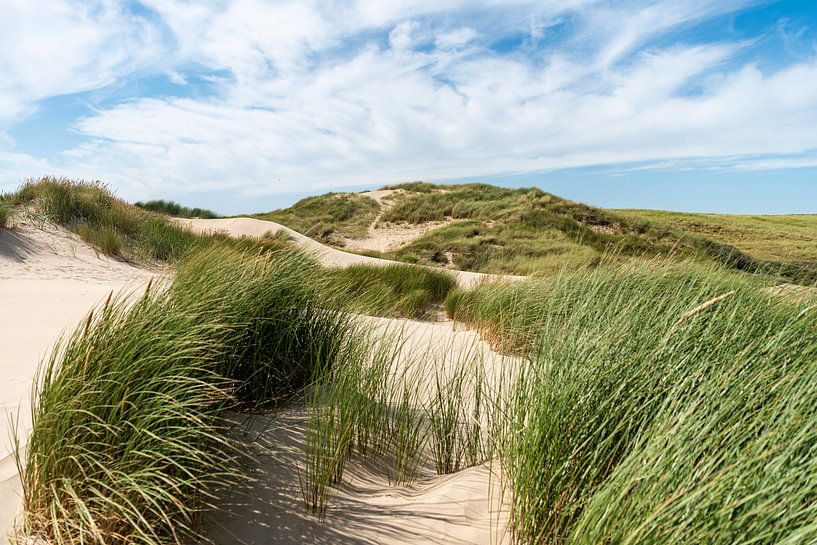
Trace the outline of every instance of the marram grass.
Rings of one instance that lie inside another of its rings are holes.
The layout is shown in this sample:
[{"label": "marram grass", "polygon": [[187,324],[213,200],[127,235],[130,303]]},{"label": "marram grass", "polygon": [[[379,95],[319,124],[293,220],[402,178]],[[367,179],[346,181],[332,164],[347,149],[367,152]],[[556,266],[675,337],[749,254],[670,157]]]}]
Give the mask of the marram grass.
[{"label": "marram grass", "polygon": [[513,498],[513,528],[519,544],[602,543],[807,543],[817,541],[817,465],[817,315],[814,308],[798,306],[768,295],[742,279],[707,267],[601,270],[585,275],[568,274],[554,279],[542,290],[536,314],[527,314],[541,333],[530,369],[518,383],[508,442],[501,449],[504,468]]},{"label": "marram grass", "polygon": [[53,543],[126,544],[156,545],[201,539],[198,526],[202,512],[218,507],[218,491],[241,477],[235,460],[240,456],[224,434],[222,416],[224,409],[264,407],[283,400],[305,385],[315,372],[310,366],[330,367],[346,332],[346,315],[317,304],[316,288],[308,277],[316,265],[294,250],[253,253],[216,245],[181,262],[173,284],[149,286],[146,292],[108,301],[56,347],[37,378],[31,437],[18,460],[24,484],[24,535]]},{"label": "marram grass", "polygon": [[309,415],[301,476],[301,485],[305,507],[323,517],[329,505],[330,487],[342,483],[345,465],[353,456],[371,461],[393,485],[410,485],[423,473],[429,470],[438,474],[449,474],[490,461],[496,452],[497,438],[502,437],[502,419],[507,409],[504,382],[510,379],[509,369],[500,369],[495,376],[488,377],[481,354],[473,346],[460,352],[448,347],[428,346],[418,350],[407,349],[403,330],[379,331],[373,338],[373,332],[363,330],[330,370],[316,377],[307,399]]},{"label": "marram grass", "polygon": [[218,416],[230,397],[226,381],[214,373],[213,363],[221,347],[211,342],[219,324],[199,321],[194,314],[171,311],[167,295],[153,291],[131,305],[120,299],[102,308],[55,349],[39,377],[31,433],[20,468],[23,479],[25,516],[23,534],[56,543],[131,543],[152,544],[178,542],[194,534],[197,518],[213,499],[211,491],[237,477],[230,464],[231,450],[221,433]]}]

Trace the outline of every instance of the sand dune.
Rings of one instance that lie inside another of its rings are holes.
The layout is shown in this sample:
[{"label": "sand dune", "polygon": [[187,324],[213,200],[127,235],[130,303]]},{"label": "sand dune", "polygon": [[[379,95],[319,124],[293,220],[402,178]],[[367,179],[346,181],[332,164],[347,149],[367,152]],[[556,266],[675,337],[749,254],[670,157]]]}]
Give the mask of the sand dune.
[{"label": "sand dune", "polygon": [[[393,265],[393,261],[350,253],[335,249],[320,243],[283,225],[274,222],[244,217],[236,218],[206,219],[177,219],[178,222],[199,233],[221,232],[230,236],[241,237],[262,237],[268,234],[273,235],[282,231],[294,242],[299,246],[316,257],[322,264],[332,267],[344,267],[355,264],[382,266]],[[496,275],[465,271],[450,271],[456,278],[461,287],[470,288],[483,282],[497,280],[521,280],[525,277],[509,275]]]},{"label": "sand dune", "polygon": [[[439,477],[428,471],[414,487],[392,488],[383,474],[360,463],[350,463],[347,482],[333,493],[328,518],[323,524],[302,508],[296,465],[302,448],[304,412],[296,408],[276,417],[256,416],[249,425],[248,443],[260,465],[253,469],[260,478],[239,510],[210,524],[216,543],[265,543],[367,543],[376,544],[417,543],[483,544],[501,542],[505,524],[497,487],[491,488],[492,474],[489,467],[475,467],[453,475]],[[37,366],[63,332],[79,323],[91,308],[113,291],[139,287],[156,273],[101,256],[75,236],[58,227],[21,224],[14,231],[0,230],[0,298],[3,302],[0,326],[4,340],[0,356],[0,406],[3,414],[0,423],[0,545],[4,545],[20,506],[20,483],[12,453],[10,418],[18,419],[17,436],[23,439],[29,430],[31,388]],[[489,369],[502,369],[504,360],[490,351],[474,331],[454,331],[451,325],[362,317],[380,335],[402,329],[406,341],[400,357],[409,362],[409,354],[435,347],[451,355],[451,361],[465,353],[479,353]],[[330,249],[281,225],[247,218],[184,221],[196,230],[223,230],[238,236],[263,236],[267,231],[282,229],[302,247],[316,254],[326,265],[343,266],[353,263],[391,263]],[[462,285],[473,285],[489,276],[472,273],[457,273]]]},{"label": "sand dune", "polygon": [[[296,406],[278,414],[235,416],[242,424],[234,428],[243,432],[239,437],[254,461],[247,472],[257,479],[229,498],[235,506],[230,513],[208,521],[209,536],[217,543],[244,543],[254,545],[292,545],[302,543],[364,545],[428,544],[481,545],[508,543],[507,526],[508,518],[507,503],[503,501],[498,467],[486,465],[469,468],[450,475],[436,475],[430,460],[421,470],[420,478],[412,486],[393,486],[389,484],[386,470],[371,462],[350,461],[344,471],[344,483],[331,489],[325,522],[320,522],[303,507],[299,474],[302,468],[307,414],[304,406]],[[454,329],[453,324],[360,316],[356,320],[372,329],[375,339],[395,338],[400,340],[394,360],[396,374],[413,367],[420,379],[421,403],[430,401],[435,373],[429,366],[451,369],[468,361],[483,363],[487,380],[495,385],[501,377],[512,378],[522,361],[494,353],[475,331]]]}]

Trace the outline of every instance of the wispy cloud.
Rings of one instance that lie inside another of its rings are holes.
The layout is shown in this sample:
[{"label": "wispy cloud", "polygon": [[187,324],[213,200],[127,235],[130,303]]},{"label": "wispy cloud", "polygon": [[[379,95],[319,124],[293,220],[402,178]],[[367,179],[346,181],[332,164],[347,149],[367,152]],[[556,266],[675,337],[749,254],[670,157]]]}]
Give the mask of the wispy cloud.
[{"label": "wispy cloud", "polygon": [[[127,196],[142,197],[172,188],[176,194],[217,189],[253,195],[357,186],[395,180],[452,178],[606,164],[809,152],[817,140],[817,55],[813,52],[793,62],[762,71],[747,52],[747,42],[719,38],[656,40],[660,35],[746,7],[749,1],[631,2],[492,2],[299,2],[143,0],[140,10],[110,0],[93,4],[54,1],[46,23],[50,38],[0,49],[0,66],[11,76],[0,83],[0,130],[20,120],[43,97],[98,88],[120,80],[155,73],[183,86],[192,67],[228,73],[206,97],[134,96],[98,109],[72,125],[86,140],[49,163],[8,150],[0,158],[0,179],[8,184],[27,168],[109,180]],[[37,23],[22,0],[3,19],[8,41]]]}]

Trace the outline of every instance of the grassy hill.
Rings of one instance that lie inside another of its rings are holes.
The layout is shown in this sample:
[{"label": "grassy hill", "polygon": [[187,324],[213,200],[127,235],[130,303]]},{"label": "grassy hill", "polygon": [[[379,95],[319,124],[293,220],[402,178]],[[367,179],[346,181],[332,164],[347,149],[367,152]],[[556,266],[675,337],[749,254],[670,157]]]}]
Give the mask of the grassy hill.
[{"label": "grassy hill", "polygon": [[763,259],[776,260],[800,260],[805,261],[817,259],[817,214],[811,215],[740,215],[689,213],[652,210],[625,210],[615,210],[616,213],[631,219],[665,224],[686,232],[698,234],[716,241],[734,246],[751,256]]},{"label": "grassy hill", "polygon": [[809,284],[817,282],[817,216],[728,216],[633,210],[607,210],[567,200],[534,188],[511,189],[482,184],[439,186],[416,182],[383,188],[397,191],[382,205],[365,196],[357,194],[332,194],[306,199],[289,208],[255,216],[284,223],[323,242],[333,243],[332,233],[338,233],[350,238],[362,237],[372,222],[415,225],[444,221],[449,222],[392,251],[368,254],[400,261],[482,272],[528,275],[547,275],[562,269],[574,270],[596,266],[603,256],[615,255],[619,259],[671,255],[679,258],[712,262],[741,271],[779,275],[789,280]]},{"label": "grassy hill", "polygon": [[364,236],[369,226],[379,213],[380,207],[374,199],[356,194],[330,193],[328,194],[302,199],[290,208],[252,215],[259,219],[281,223],[319,241],[330,244],[338,240],[337,236],[354,238]]}]

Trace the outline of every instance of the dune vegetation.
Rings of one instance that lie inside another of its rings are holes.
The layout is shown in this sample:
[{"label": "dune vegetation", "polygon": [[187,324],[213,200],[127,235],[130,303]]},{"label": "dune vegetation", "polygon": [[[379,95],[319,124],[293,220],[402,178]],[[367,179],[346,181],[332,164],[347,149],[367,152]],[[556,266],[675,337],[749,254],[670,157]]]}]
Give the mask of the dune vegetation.
[{"label": "dune vegetation", "polygon": [[538,334],[528,373],[520,380],[502,461],[513,497],[514,532],[520,543],[805,543],[817,540],[817,485],[812,478],[817,440],[815,362],[817,355],[817,315],[813,307],[799,306],[768,296],[740,278],[695,266],[679,270],[597,271],[588,275],[559,277],[548,286],[536,316]]},{"label": "dune vegetation", "polygon": [[[344,482],[349,462],[355,458],[379,464],[395,487],[411,485],[426,466],[441,476],[488,463],[499,469],[510,510],[509,530],[517,544],[736,543],[811,543],[817,539],[817,308],[812,297],[790,298],[775,289],[787,269],[748,271],[697,255],[693,242],[677,255],[601,252],[607,231],[597,230],[595,263],[521,281],[486,282],[466,291],[446,271],[403,264],[328,269],[284,241],[193,235],[163,216],[127,205],[98,185],[48,179],[27,184],[5,202],[68,227],[101,249],[108,235],[119,242],[118,253],[168,260],[166,279],[133,293],[109,297],[49,352],[36,383],[31,436],[17,451],[26,509],[21,532],[30,542],[161,545],[203,541],[202,517],[228,508],[225,491],[248,479],[246,452],[231,433],[231,415],[275,411],[297,401],[308,413],[299,477],[305,507],[322,517],[332,508],[333,489]],[[455,198],[397,203],[392,211],[409,219],[442,214],[480,223],[511,206],[511,217],[558,218],[564,235],[573,223],[601,222],[607,212],[590,210],[580,222],[579,207],[535,192],[478,187],[472,204],[459,210]],[[495,351],[490,366],[481,352],[445,345],[405,355],[403,332],[379,329],[355,314],[423,318],[440,309],[461,326],[476,329]],[[671,243],[671,236],[624,234],[632,248]],[[437,196],[436,189],[419,184],[409,199]],[[533,198],[541,208],[526,211],[519,200]]]},{"label": "dune vegetation", "polygon": [[[372,199],[356,194],[331,194],[302,201],[291,208],[266,214],[264,218],[283,222],[309,236],[330,244],[338,241],[322,235],[312,227],[319,224],[321,234],[345,230],[344,237],[364,237],[369,223],[420,225],[430,222],[448,221],[447,225],[434,228],[399,248],[382,253],[366,251],[365,254],[404,262],[487,273],[548,276],[563,270],[578,270],[596,267],[604,256],[616,255],[623,261],[633,258],[668,256],[681,260],[692,259],[754,274],[781,276],[793,282],[811,284],[817,282],[817,241],[814,234],[815,216],[727,216],[689,215],[651,211],[607,210],[567,200],[534,188],[509,189],[483,184],[442,185],[415,182],[383,188],[396,191],[380,209]],[[370,200],[366,215],[356,211],[359,221],[354,229],[348,228],[349,217],[336,214],[337,209],[349,210],[364,199]],[[304,203],[308,201],[309,214],[303,214]]]},{"label": "dune vegetation", "polygon": [[421,318],[435,308],[442,309],[442,304],[456,283],[452,275],[446,271],[432,268],[420,268],[404,264],[397,263],[386,267],[367,265],[353,265],[345,268],[327,269],[328,285],[331,292],[326,295],[343,299],[351,310],[362,313],[380,316],[397,316],[409,318]]},{"label": "dune vegetation", "polygon": [[31,437],[20,464],[24,476],[25,534],[55,543],[175,543],[198,535],[197,525],[204,510],[214,509],[217,491],[240,478],[235,461],[241,454],[228,440],[222,415],[226,409],[254,410],[283,402],[310,382],[318,367],[331,366],[353,339],[347,314],[322,305],[309,274],[314,264],[298,252],[284,248],[261,254],[215,246],[180,261],[175,279],[170,286],[148,286],[147,292],[108,301],[88,317],[87,321],[54,348],[39,378]]},{"label": "dune vegetation", "polygon": [[152,200],[144,202],[135,202],[134,205],[143,209],[176,217],[193,218],[205,218],[210,219],[220,217],[214,212],[207,209],[202,209],[197,207],[193,208],[189,208],[181,205],[173,201],[160,200]]},{"label": "dune vegetation", "polygon": [[322,242],[337,242],[340,237],[358,238],[365,235],[368,227],[377,217],[379,206],[375,200],[362,195],[343,193],[328,193],[328,194],[302,199],[290,208],[252,215],[256,218],[280,223]]},{"label": "dune vegetation", "polygon": [[39,180],[26,182],[9,199],[12,206],[25,208],[28,216],[38,222],[52,221],[78,234],[104,254],[142,262],[169,261],[179,258],[200,241],[197,237],[170,222],[165,216],[148,212],[116,198],[105,186],[98,183],[80,182],[64,179],[44,178]]},{"label": "dune vegetation", "polygon": [[691,213],[650,210],[629,210],[614,210],[619,215],[638,220],[644,220],[672,226],[683,231],[698,234],[722,243],[731,245],[752,256],[760,259],[802,261],[817,260],[817,215],[738,215]]},{"label": "dune vegetation", "polygon": [[[215,245],[249,251],[270,251],[289,245],[285,238],[270,237],[235,239],[219,233],[203,235],[195,234],[172,221],[164,212],[158,213],[128,203],[115,197],[104,185],[65,179],[44,178],[24,183],[18,191],[0,198],[0,219],[6,220],[15,207],[39,226],[49,220],[74,232],[103,254],[151,266],[158,263],[173,264],[189,254]],[[356,267],[348,269],[336,269],[314,266],[310,273],[322,293],[322,298],[339,298],[356,311],[375,315],[412,317],[421,316],[441,305],[454,282],[448,273],[431,269],[413,269],[405,267]]]},{"label": "dune vegetation", "polygon": [[817,540],[817,484],[813,483],[817,404],[817,314],[814,307],[771,295],[756,280],[709,265],[654,261],[640,264],[604,266],[591,272],[564,273],[547,280],[483,285],[470,292],[452,291],[446,305],[495,341],[496,348],[522,355],[528,365],[502,389],[487,379],[480,362],[464,358],[429,384],[421,378],[442,367],[409,366],[415,373],[398,373],[389,367],[389,350],[379,349],[372,366],[339,367],[314,401],[308,461],[315,482],[310,507],[323,514],[329,487],[343,481],[343,467],[350,456],[384,456],[394,481],[411,481],[414,469],[430,458],[440,474],[492,460],[502,466],[512,507],[511,529],[516,543],[802,543]]},{"label": "dune vegetation", "polygon": [[5,195],[0,195],[0,228],[4,228],[8,226],[11,218],[12,208],[11,204],[7,200]]}]

